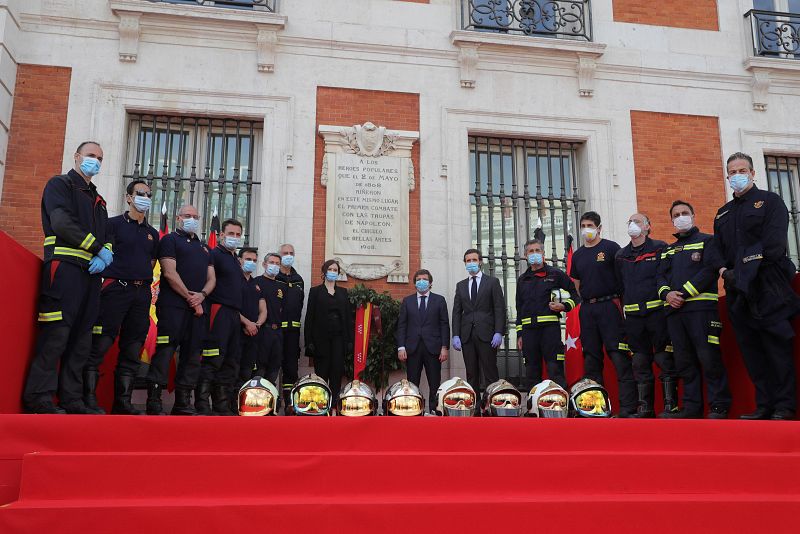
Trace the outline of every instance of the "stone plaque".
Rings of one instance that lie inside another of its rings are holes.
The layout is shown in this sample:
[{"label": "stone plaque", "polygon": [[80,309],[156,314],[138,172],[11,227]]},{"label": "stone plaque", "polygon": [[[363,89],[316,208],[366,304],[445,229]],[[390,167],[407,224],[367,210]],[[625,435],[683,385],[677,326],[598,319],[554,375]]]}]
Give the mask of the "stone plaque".
[{"label": "stone plaque", "polygon": [[386,277],[389,282],[404,283],[408,281],[408,242],[409,226],[408,193],[415,187],[414,170],[411,160],[411,146],[418,137],[418,132],[390,131],[370,123],[350,127],[320,126],[320,132],[325,140],[325,152],[321,181],[326,188],[326,258],[335,258],[342,264],[345,279],[349,276],[364,280],[372,280]]}]

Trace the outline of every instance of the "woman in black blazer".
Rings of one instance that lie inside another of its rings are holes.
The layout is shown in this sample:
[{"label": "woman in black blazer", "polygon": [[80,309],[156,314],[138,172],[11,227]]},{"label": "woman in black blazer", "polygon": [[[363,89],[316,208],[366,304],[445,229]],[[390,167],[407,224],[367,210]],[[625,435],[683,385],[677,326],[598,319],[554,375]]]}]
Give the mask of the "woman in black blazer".
[{"label": "woman in black blazer", "polygon": [[345,352],[352,352],[353,346],[354,330],[352,310],[346,289],[335,285],[340,272],[340,266],[336,260],[327,260],[321,267],[323,283],[310,289],[305,320],[305,354],[314,359],[314,372],[327,381],[332,390],[335,402],[338,398],[344,371]]}]

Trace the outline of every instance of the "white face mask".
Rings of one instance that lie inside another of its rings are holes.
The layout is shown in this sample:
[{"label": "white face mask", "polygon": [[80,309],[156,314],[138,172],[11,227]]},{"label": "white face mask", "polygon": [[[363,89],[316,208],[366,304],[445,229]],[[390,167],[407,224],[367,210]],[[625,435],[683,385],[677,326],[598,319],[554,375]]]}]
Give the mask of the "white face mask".
[{"label": "white face mask", "polygon": [[676,217],[673,221],[674,226],[678,231],[683,232],[690,230],[693,226],[693,221],[691,215],[683,215]]},{"label": "white face mask", "polygon": [[585,241],[593,241],[597,237],[598,233],[598,228],[582,228],[581,233]]},{"label": "white face mask", "polygon": [[633,238],[639,237],[642,233],[642,229],[635,222],[631,221],[628,226],[628,235]]}]

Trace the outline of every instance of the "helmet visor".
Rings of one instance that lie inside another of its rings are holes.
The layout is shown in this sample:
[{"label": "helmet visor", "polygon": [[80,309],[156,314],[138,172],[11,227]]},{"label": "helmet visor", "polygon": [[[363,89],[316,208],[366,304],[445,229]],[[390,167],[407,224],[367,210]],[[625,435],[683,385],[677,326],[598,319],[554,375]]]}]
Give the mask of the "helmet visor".
[{"label": "helmet visor", "polygon": [[322,387],[314,385],[310,385],[302,387],[294,393],[293,401],[295,413],[306,415],[324,415],[328,413],[330,406],[330,396],[327,390]]},{"label": "helmet visor", "polygon": [[372,409],[372,404],[369,398],[357,396],[353,396],[351,397],[346,397],[341,399],[341,407],[339,411],[339,415],[346,416],[366,416],[371,415]]},{"label": "helmet visor", "polygon": [[417,416],[421,414],[423,410],[422,402],[421,399],[415,396],[406,395],[396,397],[390,400],[388,404],[388,410],[392,415],[399,416]]},{"label": "helmet visor", "polygon": [[240,416],[261,416],[268,415],[274,411],[275,403],[275,398],[268,390],[260,388],[251,388],[240,391],[238,402],[239,407],[238,411]]},{"label": "helmet visor", "polygon": [[606,397],[603,392],[597,389],[589,389],[577,395],[575,399],[575,408],[582,417],[605,417],[610,415],[610,408]]},{"label": "helmet visor", "polygon": [[546,418],[563,418],[567,417],[567,400],[566,396],[556,392],[552,392],[540,396],[537,402],[539,417]]}]

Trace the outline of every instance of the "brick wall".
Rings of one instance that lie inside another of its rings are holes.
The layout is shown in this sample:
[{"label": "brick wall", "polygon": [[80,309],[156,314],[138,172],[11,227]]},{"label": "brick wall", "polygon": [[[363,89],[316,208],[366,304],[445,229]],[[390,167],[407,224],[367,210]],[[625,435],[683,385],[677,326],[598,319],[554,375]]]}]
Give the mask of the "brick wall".
[{"label": "brick wall", "polygon": [[649,216],[653,226],[651,236],[671,243],[674,229],[669,216],[669,207],[674,200],[681,199],[691,203],[695,207],[697,224],[702,232],[713,233],[713,220],[718,208],[726,202],[718,117],[697,116],[636,111],[631,111],[632,136],[638,210]]},{"label": "brick wall", "polygon": [[613,0],[613,16],[615,21],[642,24],[704,30],[719,31],[718,23],[717,0]]},{"label": "brick wall", "polygon": [[[316,130],[321,124],[344,126],[351,126],[369,121],[389,129],[419,131],[419,95],[415,94],[326,87],[317,87]],[[326,189],[321,186],[320,180],[325,141],[317,134],[315,147],[314,210],[311,284],[316,285],[321,282],[319,268],[325,260]],[[409,196],[409,248],[410,275],[420,266],[420,207],[418,186]],[[384,279],[364,283],[379,292],[387,291],[395,298],[400,299],[413,291],[413,284],[389,283]],[[419,143],[415,143],[412,150],[412,159],[415,169],[420,169],[420,152]],[[350,287],[362,281],[351,278],[344,286]]]},{"label": "brick wall", "polygon": [[0,204],[0,227],[29,250],[41,257],[43,245],[40,208],[42,189],[49,178],[62,172],[64,143],[71,76],[71,68],[21,64],[18,68],[10,127],[6,169],[3,186],[2,204]]}]

